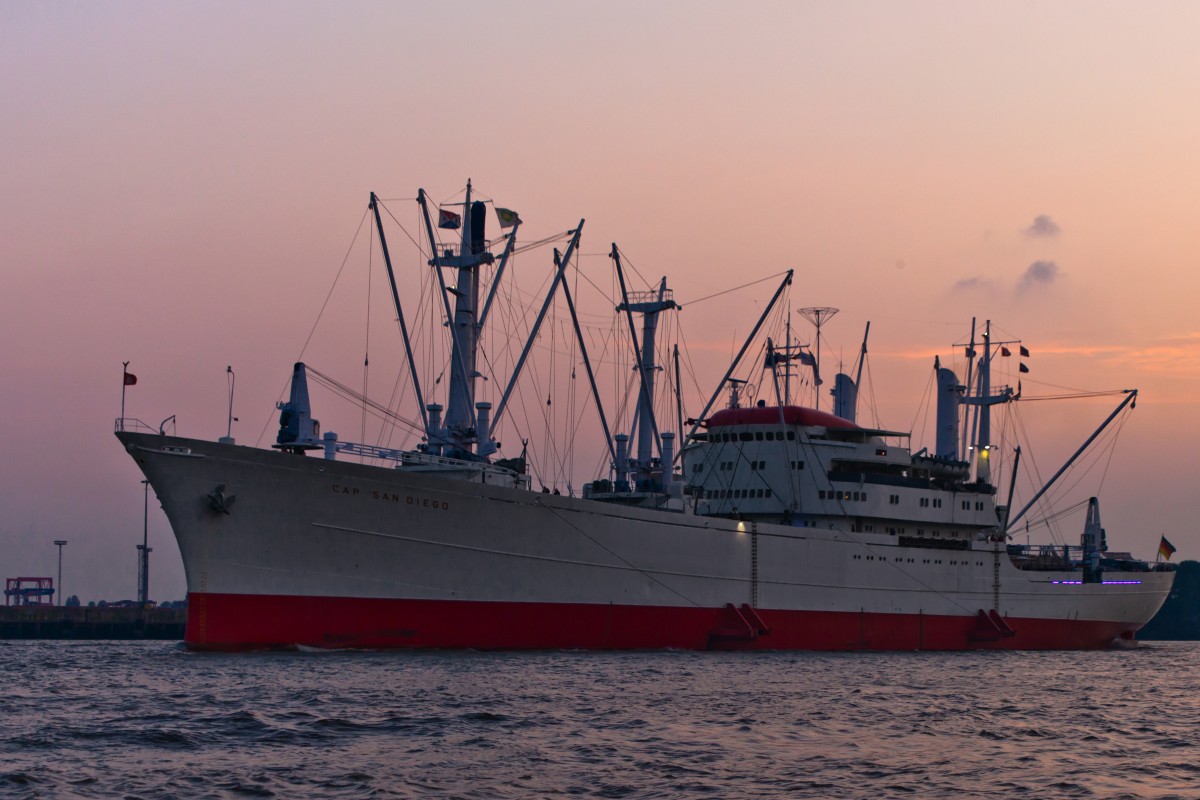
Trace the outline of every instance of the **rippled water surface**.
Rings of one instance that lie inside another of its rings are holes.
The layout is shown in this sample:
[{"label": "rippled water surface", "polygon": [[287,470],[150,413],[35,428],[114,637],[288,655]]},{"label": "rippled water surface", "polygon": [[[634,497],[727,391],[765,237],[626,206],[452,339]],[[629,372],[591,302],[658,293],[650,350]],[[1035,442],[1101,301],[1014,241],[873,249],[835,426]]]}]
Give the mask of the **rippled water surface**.
[{"label": "rippled water surface", "polygon": [[583,653],[551,652],[530,654],[315,652],[225,655],[191,653],[174,643],[78,642],[0,642],[0,796],[33,797],[604,797],[975,798],[1200,798],[1200,644],[1152,643],[1137,649],[1086,653],[830,654]]}]

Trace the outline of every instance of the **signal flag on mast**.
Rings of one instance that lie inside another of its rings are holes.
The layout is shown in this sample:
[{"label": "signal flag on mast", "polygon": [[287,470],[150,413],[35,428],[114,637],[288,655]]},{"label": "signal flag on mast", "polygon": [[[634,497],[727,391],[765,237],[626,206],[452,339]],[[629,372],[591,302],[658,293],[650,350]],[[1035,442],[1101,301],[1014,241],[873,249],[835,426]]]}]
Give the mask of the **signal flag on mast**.
[{"label": "signal flag on mast", "polygon": [[513,227],[521,221],[517,212],[504,208],[496,207],[495,209],[499,224],[501,228]]},{"label": "signal flag on mast", "polygon": [[137,379],[135,375],[128,372],[128,367],[129,361],[123,361],[123,377],[121,403],[121,413],[119,419],[119,430],[125,431],[125,395],[127,387],[137,384]]}]

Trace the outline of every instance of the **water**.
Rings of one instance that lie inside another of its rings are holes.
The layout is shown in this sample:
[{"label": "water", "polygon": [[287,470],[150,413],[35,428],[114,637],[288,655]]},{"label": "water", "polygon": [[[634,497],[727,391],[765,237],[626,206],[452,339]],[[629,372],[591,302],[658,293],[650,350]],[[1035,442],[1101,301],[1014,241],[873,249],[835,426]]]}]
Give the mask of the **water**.
[{"label": "water", "polygon": [[557,652],[523,654],[315,652],[226,655],[189,653],[174,643],[78,642],[0,642],[0,797],[241,797],[513,798],[574,796],[613,798],[715,797],[860,798],[1200,798],[1200,772],[1194,735],[1200,714],[1200,643],[1155,643],[1138,649],[1083,653],[715,654],[672,652],[610,654]]}]

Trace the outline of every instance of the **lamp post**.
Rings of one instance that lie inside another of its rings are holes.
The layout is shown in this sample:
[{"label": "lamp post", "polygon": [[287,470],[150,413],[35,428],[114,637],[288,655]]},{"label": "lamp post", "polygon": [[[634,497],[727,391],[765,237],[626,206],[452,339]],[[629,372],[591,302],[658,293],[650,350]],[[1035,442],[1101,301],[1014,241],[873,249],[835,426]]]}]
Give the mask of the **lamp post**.
[{"label": "lamp post", "polygon": [[226,444],[234,444],[235,440],[232,436],[232,422],[240,420],[232,414],[233,410],[234,390],[236,382],[236,375],[232,369],[232,365],[228,365],[226,373],[227,374],[228,392],[228,417],[227,432],[226,436],[219,439],[219,443]]},{"label": "lamp post", "polygon": [[58,601],[57,605],[62,606],[63,604],[61,585],[62,583],[62,548],[69,542],[66,540],[53,540],[58,549],[58,578],[56,586],[56,592],[58,596]]},{"label": "lamp post", "polygon": [[144,487],[144,509],[143,532],[143,543],[137,547],[139,554],[138,600],[141,607],[145,608],[148,603],[148,563],[150,548],[148,548],[148,498],[149,480],[141,480]]}]

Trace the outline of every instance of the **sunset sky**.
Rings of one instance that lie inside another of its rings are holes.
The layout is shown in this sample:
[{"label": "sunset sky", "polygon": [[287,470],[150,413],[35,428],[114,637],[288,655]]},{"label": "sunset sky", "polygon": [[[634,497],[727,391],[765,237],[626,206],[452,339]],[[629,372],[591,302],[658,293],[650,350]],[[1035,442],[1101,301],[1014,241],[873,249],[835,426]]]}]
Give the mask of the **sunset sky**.
[{"label": "sunset sky", "polygon": [[[419,186],[436,201],[456,200],[468,177],[485,197],[521,213],[523,242],[562,232],[586,218],[580,269],[605,290],[612,285],[608,248],[615,241],[647,281],[666,275],[683,309],[676,320],[709,392],[786,269],[796,269],[789,305],[840,307],[822,345],[851,362],[870,319],[869,395],[884,427],[914,430],[914,447],[934,444],[921,407],[935,354],[951,358],[976,317],[1031,348],[1025,395],[1138,387],[1141,395],[1116,444],[1076,488],[1076,499],[1099,489],[1110,547],[1151,558],[1163,533],[1179,548],[1175,560],[1200,557],[1200,538],[1188,509],[1200,465],[1200,228],[1193,218],[1200,207],[1200,4],[1181,3],[904,3],[516,2],[503,3],[134,3],[0,2],[0,324],[5,458],[0,469],[0,577],[56,574],[54,539],[66,539],[63,590],[84,600],[134,598],[143,500],[140,474],[111,433],[120,411],[122,361],[131,361],[127,415],[155,424],[174,413],[180,435],[215,439],[227,430],[227,364],[237,373],[234,434],[240,443],[271,443],[277,402],[297,357],[362,390],[364,351],[371,353],[368,393],[386,403],[402,363],[380,261],[365,230],[351,247],[372,190],[413,234]],[[1063,405],[1021,404],[1039,472],[1047,477],[1120,399],[1115,396]],[[181,599],[186,592],[177,547],[151,494],[152,599]],[[398,226],[387,233],[415,310],[426,269]],[[548,249],[522,254],[517,286],[534,292],[552,267]],[[360,438],[355,410],[328,404],[314,414],[345,439]],[[572,483],[590,481],[596,443],[582,444]],[[304,348],[344,258],[345,272]],[[1060,528],[1075,543],[1083,522],[1078,514]],[[759,279],[765,281],[711,301],[702,298]],[[811,327],[794,314],[797,337],[811,341]],[[594,296],[589,319],[612,308]]]}]

